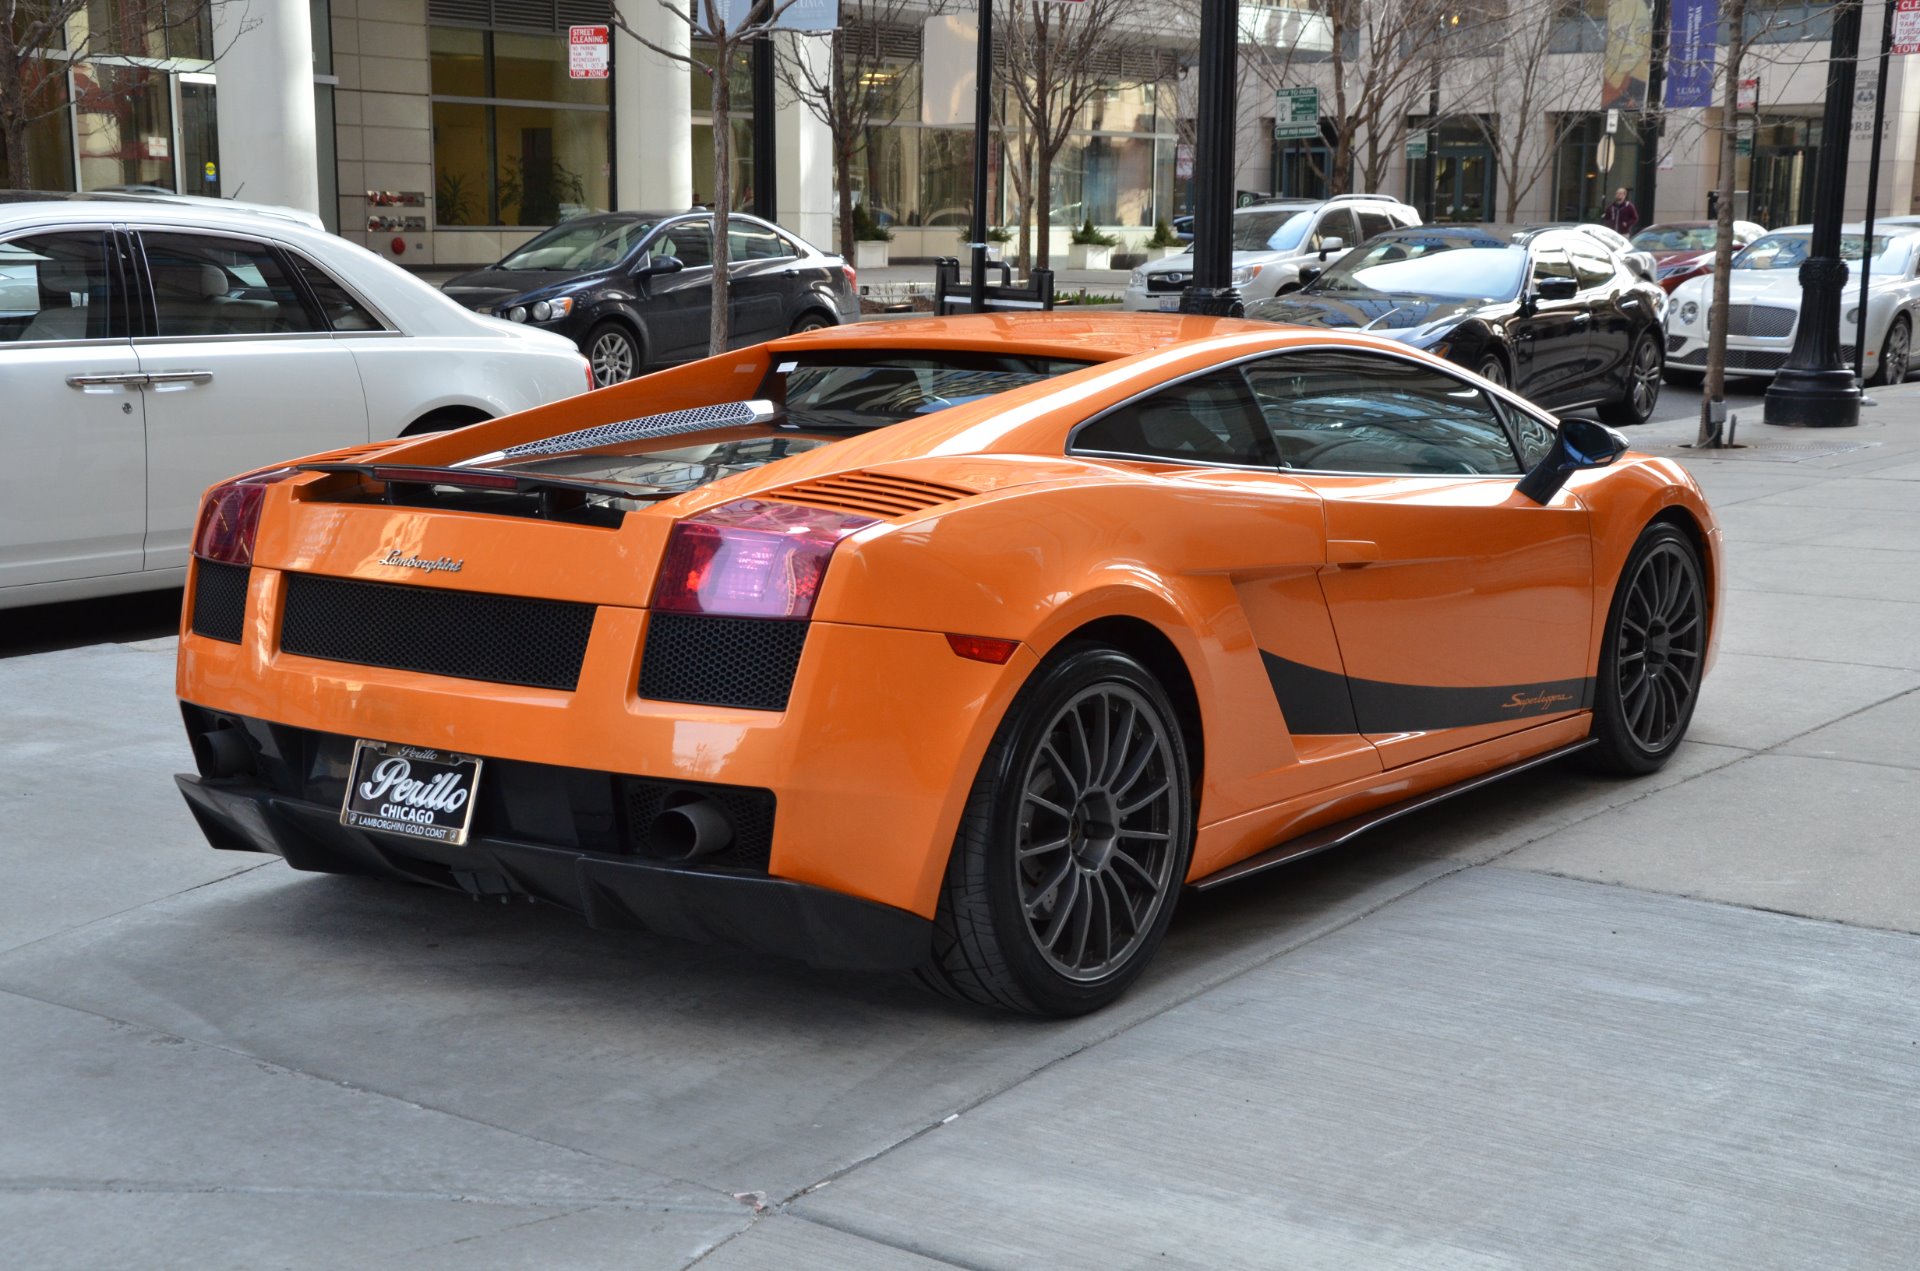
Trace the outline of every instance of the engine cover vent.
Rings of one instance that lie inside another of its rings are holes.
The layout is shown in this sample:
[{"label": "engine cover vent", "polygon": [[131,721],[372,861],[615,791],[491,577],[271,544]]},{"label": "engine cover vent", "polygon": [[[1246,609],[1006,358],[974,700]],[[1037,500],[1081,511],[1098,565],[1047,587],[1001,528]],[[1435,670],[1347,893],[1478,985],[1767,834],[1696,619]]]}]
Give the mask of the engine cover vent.
[{"label": "engine cover vent", "polygon": [[852,472],[801,482],[770,492],[768,498],[885,518],[899,517],[972,496],[976,491],[921,480],[867,472]]}]

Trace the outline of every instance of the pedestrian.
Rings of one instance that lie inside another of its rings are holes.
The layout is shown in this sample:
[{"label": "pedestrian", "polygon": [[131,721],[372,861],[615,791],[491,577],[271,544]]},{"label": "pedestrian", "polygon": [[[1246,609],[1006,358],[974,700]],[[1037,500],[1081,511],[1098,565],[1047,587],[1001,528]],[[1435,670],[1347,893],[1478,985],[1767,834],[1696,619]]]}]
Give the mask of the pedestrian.
[{"label": "pedestrian", "polygon": [[1614,200],[1606,207],[1601,216],[1602,223],[1625,237],[1631,237],[1638,224],[1638,210],[1629,198],[1627,188],[1621,187],[1616,190]]}]

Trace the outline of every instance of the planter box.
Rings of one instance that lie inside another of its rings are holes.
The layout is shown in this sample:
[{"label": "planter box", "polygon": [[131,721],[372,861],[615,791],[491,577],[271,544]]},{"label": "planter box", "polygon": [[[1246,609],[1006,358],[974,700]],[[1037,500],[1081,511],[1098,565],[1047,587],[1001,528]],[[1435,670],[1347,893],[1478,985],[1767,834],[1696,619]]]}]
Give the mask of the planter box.
[{"label": "planter box", "polygon": [[855,245],[856,251],[855,266],[857,270],[884,268],[888,265],[888,256],[889,242],[885,240],[858,240]]},{"label": "planter box", "polygon": [[1068,267],[1077,270],[1108,270],[1111,266],[1112,248],[1107,246],[1080,244],[1070,244],[1068,254]]},{"label": "planter box", "polygon": [[1185,245],[1174,245],[1165,247],[1155,247],[1147,246],[1142,248],[1143,263],[1150,263],[1170,258],[1174,256],[1183,254],[1191,249]]}]

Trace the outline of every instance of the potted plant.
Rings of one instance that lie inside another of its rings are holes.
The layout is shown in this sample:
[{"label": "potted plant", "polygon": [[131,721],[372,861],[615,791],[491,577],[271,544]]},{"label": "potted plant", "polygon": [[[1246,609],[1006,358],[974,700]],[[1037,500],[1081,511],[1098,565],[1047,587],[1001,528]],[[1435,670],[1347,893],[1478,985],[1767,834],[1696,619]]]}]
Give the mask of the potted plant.
[{"label": "potted plant", "polygon": [[855,267],[860,270],[886,267],[888,263],[888,244],[893,238],[891,230],[878,223],[864,203],[856,206],[853,213],[856,254]]},{"label": "potted plant", "polygon": [[[988,227],[985,236],[988,246],[988,259],[993,260],[1001,259],[1004,254],[1004,245],[1013,240],[1013,231],[1005,227]],[[968,260],[971,247],[971,231],[969,226],[963,225],[957,231],[961,246],[960,258],[963,264]]]},{"label": "potted plant", "polygon": [[1165,218],[1156,219],[1153,235],[1142,244],[1144,263],[1165,259],[1185,252],[1188,246],[1181,242]]},{"label": "potted plant", "polygon": [[1069,251],[1069,267],[1078,270],[1106,270],[1111,268],[1111,249],[1118,244],[1118,239],[1096,229],[1089,215],[1082,226],[1072,232]]}]

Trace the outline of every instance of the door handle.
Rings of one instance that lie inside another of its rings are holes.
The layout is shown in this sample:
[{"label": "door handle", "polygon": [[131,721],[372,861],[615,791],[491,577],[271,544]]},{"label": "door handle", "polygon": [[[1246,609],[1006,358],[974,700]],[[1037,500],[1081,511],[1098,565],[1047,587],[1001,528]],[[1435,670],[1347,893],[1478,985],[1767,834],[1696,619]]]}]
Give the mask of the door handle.
[{"label": "door handle", "polygon": [[1327,559],[1329,564],[1352,568],[1377,563],[1381,558],[1380,548],[1375,541],[1328,539],[1327,544]]},{"label": "door handle", "polygon": [[1584,329],[1591,325],[1591,315],[1583,313],[1576,316],[1573,325],[1576,330]]},{"label": "door handle", "polygon": [[206,370],[180,370],[149,373],[145,378],[149,384],[178,383],[205,384],[213,380],[213,372]]},{"label": "door handle", "polygon": [[120,372],[114,373],[74,374],[64,377],[68,386],[78,389],[99,385],[122,385],[133,387],[144,385],[148,380],[148,376],[141,372]]}]

